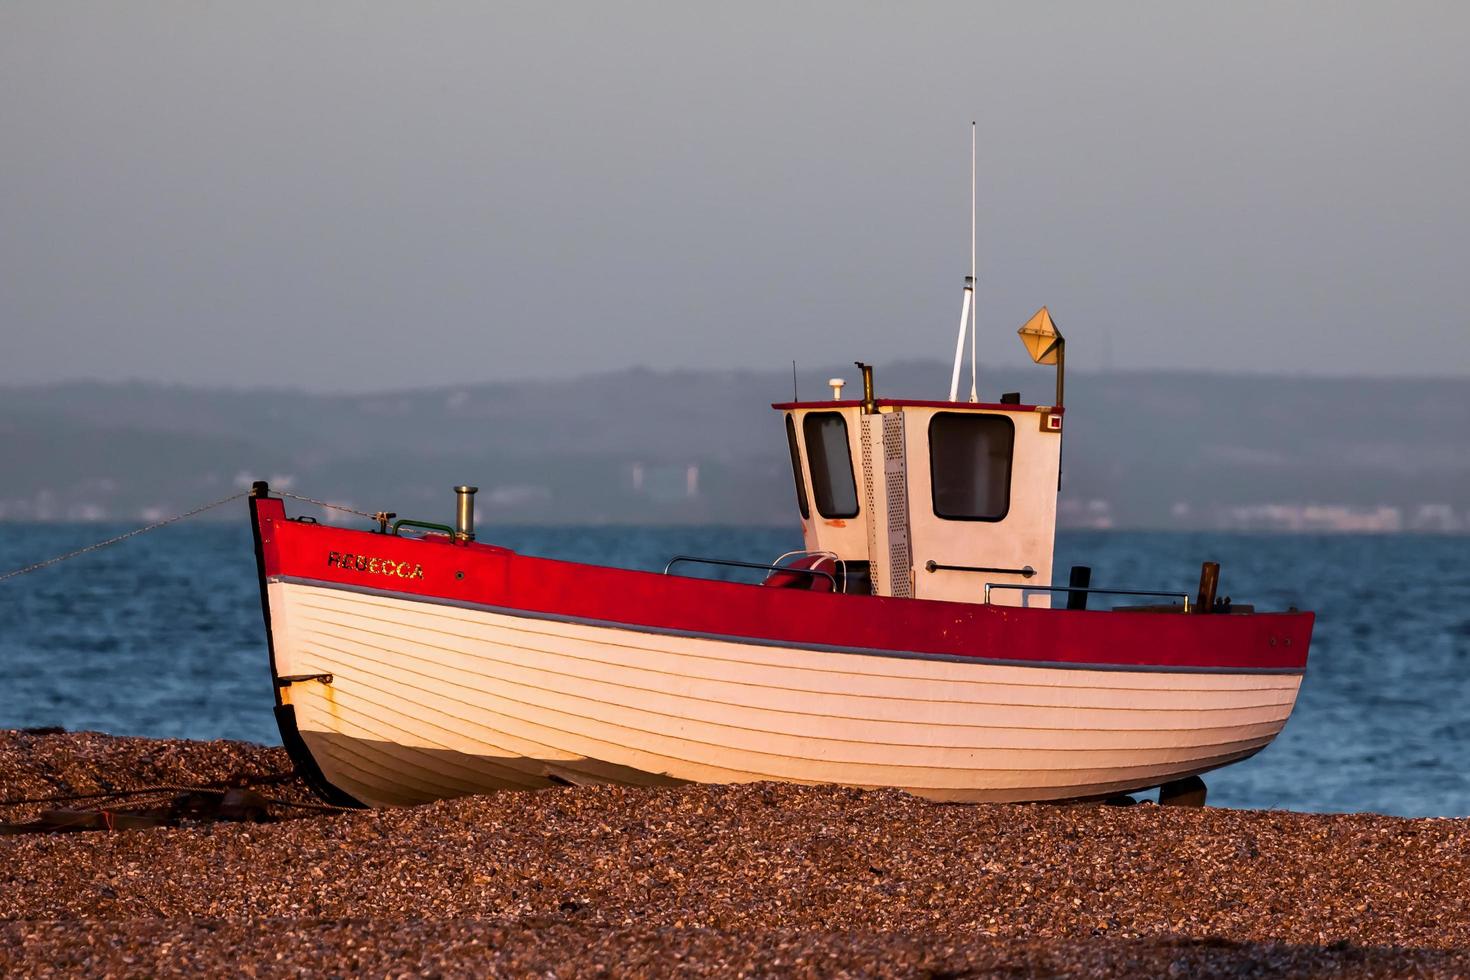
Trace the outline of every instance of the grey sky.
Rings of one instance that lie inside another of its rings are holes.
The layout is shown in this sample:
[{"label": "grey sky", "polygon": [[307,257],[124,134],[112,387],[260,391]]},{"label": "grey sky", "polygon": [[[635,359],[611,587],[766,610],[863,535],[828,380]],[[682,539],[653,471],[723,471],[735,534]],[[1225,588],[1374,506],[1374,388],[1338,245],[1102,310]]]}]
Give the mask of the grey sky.
[{"label": "grey sky", "polygon": [[982,361],[1019,363],[1015,328],[1045,302],[1068,335],[1073,366],[1470,375],[1470,56],[1466,5],[1221,3],[937,5],[172,3],[91,4],[7,0],[0,16],[0,384],[86,377],[354,389],[558,374],[629,365],[718,367],[948,356],[968,260],[968,121],[980,120]]}]

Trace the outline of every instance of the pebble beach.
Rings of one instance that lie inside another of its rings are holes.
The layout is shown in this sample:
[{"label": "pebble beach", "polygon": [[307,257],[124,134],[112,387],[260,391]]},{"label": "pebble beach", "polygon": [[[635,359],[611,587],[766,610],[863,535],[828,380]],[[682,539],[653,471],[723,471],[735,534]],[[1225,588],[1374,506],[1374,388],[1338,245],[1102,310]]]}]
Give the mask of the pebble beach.
[{"label": "pebble beach", "polygon": [[85,733],[0,732],[0,821],[32,821],[61,795],[250,781],[275,800],[270,823],[205,822],[140,830],[0,835],[0,974],[23,976],[313,975],[698,976],[1470,976],[1470,820],[1137,806],[941,805],[896,792],[764,784],[643,789],[579,787],[461,799],[408,809],[338,813],[294,807],[314,800],[281,750],[243,743],[136,739]]}]

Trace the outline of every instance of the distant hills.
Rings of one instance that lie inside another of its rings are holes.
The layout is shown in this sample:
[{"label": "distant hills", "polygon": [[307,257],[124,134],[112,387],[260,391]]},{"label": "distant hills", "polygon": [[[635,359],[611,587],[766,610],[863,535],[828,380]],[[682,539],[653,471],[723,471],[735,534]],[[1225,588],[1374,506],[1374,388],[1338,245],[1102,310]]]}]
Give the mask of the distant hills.
[{"label": "distant hills", "polygon": [[[492,523],[794,523],[793,493],[779,417],[766,406],[791,396],[790,374],[743,371],[656,371],[633,369],[565,380],[505,382],[370,394],[328,395],[285,390],[213,390],[146,384],[77,383],[0,389],[0,520],[135,520],[186,508],[259,478],[314,496],[426,519],[448,519],[453,483],[480,484],[481,521]],[[1069,375],[1062,521],[1074,526],[1453,531],[1470,529],[1470,379],[1335,379],[1144,372]],[[935,398],[947,388],[948,365],[914,361],[878,368],[879,395]],[[986,373],[981,397],[1018,389],[1027,401],[1050,401],[1051,373],[1039,370]],[[851,365],[802,373],[802,395],[821,396],[830,375],[857,380]]]}]

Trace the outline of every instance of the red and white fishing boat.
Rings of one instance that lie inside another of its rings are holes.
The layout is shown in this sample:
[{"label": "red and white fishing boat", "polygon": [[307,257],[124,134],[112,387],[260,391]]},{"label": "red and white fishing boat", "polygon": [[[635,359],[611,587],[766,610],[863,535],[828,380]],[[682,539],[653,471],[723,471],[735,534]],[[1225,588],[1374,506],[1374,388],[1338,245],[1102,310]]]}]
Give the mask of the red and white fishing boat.
[{"label": "red and white fishing boat", "polygon": [[[863,398],[845,400],[835,378],[831,400],[781,403],[805,550],[756,568],[765,578],[750,585],[695,577],[698,568],[744,563],[674,555],[663,574],[530,557],[475,539],[473,487],[459,487],[455,526],[380,518],[374,530],[348,530],[288,516],[283,501],[258,482],[250,500],[280,731],[299,769],[327,799],[342,804],[397,805],[497,790],[585,783],[656,784],[769,780],[898,788],[944,801],[1031,801],[1096,798],[1161,787],[1161,799],[1203,801],[1198,774],[1247,758],[1273,741],[1293,709],[1305,668],[1314,616],[1299,611],[1265,613],[1215,600],[1217,566],[1205,564],[1198,595],[1086,588],[1085,575],[1054,587],[1052,564],[1064,416],[1065,343],[1044,308],[1019,331],[1034,360],[1057,367],[1051,404],[1021,404],[1017,394],[982,403],[976,394],[973,252],[947,400],[876,399],[870,369],[862,364]],[[966,332],[971,338],[971,397],[958,399]],[[1086,609],[1099,592],[1135,605]]]},{"label": "red and white fishing boat", "polygon": [[[345,529],[287,516],[283,500],[258,483],[250,501],[281,735],[301,770],[331,801],[379,806],[562,783],[654,784],[771,780],[898,788],[944,801],[1007,801],[1094,798],[1164,786],[1166,794],[1200,773],[1247,758],[1273,741],[1293,708],[1306,664],[1313,614],[1225,608],[1215,600],[1209,565],[1194,603],[1187,593],[1139,593],[1147,606],[1085,609],[1097,591],[1051,584],[1063,416],[1060,362],[1055,405],[874,398],[867,368],[863,396],[774,405],[783,416],[806,550],[773,562],[757,585],[692,577],[704,560],[677,555],[663,574],[530,557],[474,539],[473,488],[460,486],[455,527],[382,519],[374,530]],[[1041,360],[1060,360],[1061,342],[1044,309],[1022,332]]]}]

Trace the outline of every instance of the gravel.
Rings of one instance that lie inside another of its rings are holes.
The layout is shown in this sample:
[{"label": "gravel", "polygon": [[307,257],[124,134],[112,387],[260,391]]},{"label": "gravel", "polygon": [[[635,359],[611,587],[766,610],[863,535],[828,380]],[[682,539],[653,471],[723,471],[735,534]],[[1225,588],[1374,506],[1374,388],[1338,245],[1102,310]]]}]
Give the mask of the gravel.
[{"label": "gravel", "polygon": [[[21,975],[74,974],[150,975],[237,971],[248,974],[763,975],[1080,975],[1085,976],[1470,975],[1470,821],[1137,806],[939,805],[896,792],[754,784],[650,789],[570,788],[469,798],[414,808],[304,817],[259,825],[217,823],[139,831],[0,837],[0,973]],[[286,774],[290,767],[281,750],[243,744],[120,739],[100,735],[0,733],[0,799],[158,784],[196,784]],[[268,787],[273,796],[306,800],[306,788],[291,779]],[[0,807],[0,819],[30,819],[39,807]]]}]

